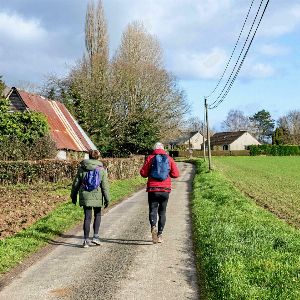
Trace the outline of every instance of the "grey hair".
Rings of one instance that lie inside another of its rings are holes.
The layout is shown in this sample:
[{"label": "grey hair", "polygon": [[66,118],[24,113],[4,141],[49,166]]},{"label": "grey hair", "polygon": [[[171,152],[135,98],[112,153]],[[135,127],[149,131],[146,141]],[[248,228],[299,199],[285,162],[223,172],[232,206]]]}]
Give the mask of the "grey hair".
[{"label": "grey hair", "polygon": [[159,149],[165,150],[164,149],[164,145],[162,143],[158,142],[156,143],[155,144],[153,148],[154,150]]}]

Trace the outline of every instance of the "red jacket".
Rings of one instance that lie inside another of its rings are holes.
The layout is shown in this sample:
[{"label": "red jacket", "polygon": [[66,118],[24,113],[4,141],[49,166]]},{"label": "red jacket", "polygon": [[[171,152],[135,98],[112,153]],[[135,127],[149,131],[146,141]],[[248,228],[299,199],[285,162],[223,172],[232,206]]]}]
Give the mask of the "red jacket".
[{"label": "red jacket", "polygon": [[152,154],[147,157],[142,168],[140,170],[140,174],[141,176],[147,178],[148,176],[147,187],[147,192],[171,192],[171,178],[176,178],[180,176],[179,171],[173,158],[168,155],[168,157],[170,168],[170,172],[168,177],[166,180],[162,181],[157,180],[153,178],[149,177],[150,172],[152,163],[152,160],[156,154],[163,154],[167,155],[167,154],[164,150],[160,149],[157,149],[152,152]]}]

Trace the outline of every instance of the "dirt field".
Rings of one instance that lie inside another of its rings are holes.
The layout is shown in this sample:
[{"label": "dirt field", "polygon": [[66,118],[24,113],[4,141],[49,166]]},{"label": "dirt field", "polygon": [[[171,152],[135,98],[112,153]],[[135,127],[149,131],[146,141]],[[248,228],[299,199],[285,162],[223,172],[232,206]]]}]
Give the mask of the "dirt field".
[{"label": "dirt field", "polygon": [[0,186],[0,240],[14,234],[34,223],[35,221],[48,214],[50,211],[61,203],[67,201],[69,197],[70,186],[68,182],[64,184],[41,184],[13,186]]}]

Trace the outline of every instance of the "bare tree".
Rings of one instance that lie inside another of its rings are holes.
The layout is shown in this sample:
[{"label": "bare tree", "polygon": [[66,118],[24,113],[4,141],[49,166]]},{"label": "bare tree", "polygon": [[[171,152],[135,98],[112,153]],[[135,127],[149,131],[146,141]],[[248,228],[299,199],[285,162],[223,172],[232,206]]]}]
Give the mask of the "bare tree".
[{"label": "bare tree", "polygon": [[202,133],[204,128],[204,132],[206,130],[204,122],[198,117],[190,117],[185,121],[183,129],[184,131],[188,131],[193,132],[198,131]]},{"label": "bare tree", "polygon": [[226,120],[222,122],[222,129],[225,131],[236,131],[245,130],[252,131],[252,128],[250,122],[249,117],[245,116],[243,112],[239,110],[230,110],[227,115]]},{"label": "bare tree", "polygon": [[285,115],[278,120],[278,126],[284,129],[285,134],[284,139],[284,143],[287,144],[300,144],[300,111],[298,110],[292,110],[286,115]]},{"label": "bare tree", "polygon": [[116,100],[115,104],[116,114],[120,113],[125,123],[129,123],[135,120],[139,120],[146,119],[158,130],[158,136],[162,139],[168,139],[180,125],[184,116],[188,110],[188,106],[183,92],[178,86],[175,78],[166,71],[162,63],[163,60],[162,53],[158,40],[147,32],[144,26],[140,23],[134,22],[127,27],[123,34],[121,44],[113,60],[113,70]]}]

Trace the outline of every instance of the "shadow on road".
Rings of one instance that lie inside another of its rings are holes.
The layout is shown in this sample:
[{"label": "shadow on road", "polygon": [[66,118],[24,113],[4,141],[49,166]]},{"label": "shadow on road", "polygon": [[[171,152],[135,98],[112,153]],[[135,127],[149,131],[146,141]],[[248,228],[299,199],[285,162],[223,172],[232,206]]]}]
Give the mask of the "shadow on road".
[{"label": "shadow on road", "polygon": [[101,242],[106,243],[127,244],[125,245],[153,245],[153,244],[152,240],[138,240],[122,239],[118,239],[104,238],[100,238]]}]

